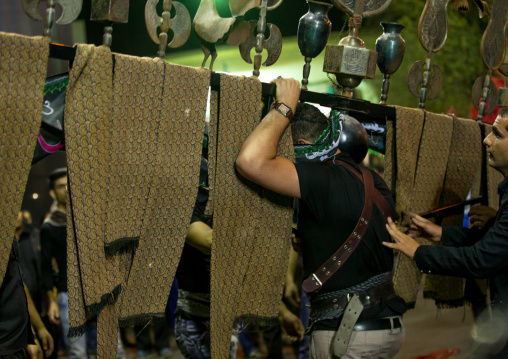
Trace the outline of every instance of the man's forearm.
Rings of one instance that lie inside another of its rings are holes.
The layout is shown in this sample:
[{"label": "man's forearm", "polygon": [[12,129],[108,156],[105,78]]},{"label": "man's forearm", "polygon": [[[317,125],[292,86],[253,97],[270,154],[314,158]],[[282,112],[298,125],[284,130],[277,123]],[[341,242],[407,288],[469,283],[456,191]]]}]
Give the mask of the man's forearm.
[{"label": "man's forearm", "polygon": [[35,330],[38,331],[43,328],[45,328],[45,327],[39,314],[34,305],[28,289],[24,283],[24,290],[26,295],[28,307],[30,318],[31,323]]}]

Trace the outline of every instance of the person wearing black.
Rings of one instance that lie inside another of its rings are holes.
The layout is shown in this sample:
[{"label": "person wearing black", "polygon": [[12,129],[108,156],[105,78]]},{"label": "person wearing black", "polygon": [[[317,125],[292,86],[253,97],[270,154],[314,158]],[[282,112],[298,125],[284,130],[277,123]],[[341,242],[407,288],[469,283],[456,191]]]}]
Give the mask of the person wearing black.
[{"label": "person wearing black", "polygon": [[[55,200],[55,205],[50,215],[43,223],[40,234],[41,239],[42,285],[47,298],[48,304],[47,314],[50,322],[61,326],[63,334],[63,339],[69,354],[69,359],[87,359],[86,334],[71,340],[67,337],[69,328],[68,313],[67,278],[67,231],[66,208],[67,184],[67,168],[59,168],[50,173],[49,180],[50,195]],[[53,263],[53,259],[55,260],[58,272],[57,278],[54,277]],[[57,287],[57,300],[54,298],[53,287]]]},{"label": "person wearing black", "polygon": [[[383,247],[382,242],[390,238],[384,225],[386,216],[394,210],[393,196],[382,179],[375,173],[358,164],[365,157],[368,147],[368,136],[360,123],[350,116],[338,113],[327,118],[313,106],[302,104],[297,108],[300,90],[297,80],[279,78],[271,82],[276,84],[276,96],[274,106],[246,139],[236,160],[236,167],[241,176],[277,193],[299,198],[298,235],[301,239],[304,273],[303,287],[309,297],[311,309],[310,328],[310,357],[314,359],[337,358],[360,358],[364,357],[391,358],[400,350],[405,336],[401,315],[405,310],[405,302],[394,294],[392,282],[393,252]],[[277,147],[281,137],[293,118],[296,109],[295,120],[291,127],[295,146],[296,162],[277,156]]]},{"label": "person wearing black", "polygon": [[504,180],[498,185],[499,201],[499,208],[494,221],[490,220],[492,212],[486,214],[472,209],[469,214],[471,228],[441,227],[415,214],[410,214],[412,221],[411,227],[419,231],[421,235],[435,242],[442,242],[442,246],[421,245],[412,238],[398,230],[393,221],[389,218],[387,226],[394,243],[386,241],[385,246],[399,250],[415,261],[419,269],[424,273],[471,278],[490,278],[489,286],[493,320],[486,325],[490,329],[488,335],[477,335],[479,347],[470,358],[508,358],[508,190],[508,108],[504,108],[499,113],[495,121],[491,132],[484,140],[488,156],[488,164],[504,176]]}]

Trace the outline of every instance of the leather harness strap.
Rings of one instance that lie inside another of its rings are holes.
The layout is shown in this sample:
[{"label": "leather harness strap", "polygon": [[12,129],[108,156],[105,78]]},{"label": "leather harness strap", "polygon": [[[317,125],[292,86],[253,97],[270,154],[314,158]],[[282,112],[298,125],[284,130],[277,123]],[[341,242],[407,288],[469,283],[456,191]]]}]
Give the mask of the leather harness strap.
[{"label": "leather harness strap", "polygon": [[[374,187],[373,199],[376,204],[378,208],[382,213],[386,220],[389,217],[393,219],[393,212],[391,208],[385,197]],[[339,160],[332,160],[325,163],[325,165],[335,164],[337,165],[341,165],[357,176],[363,184],[363,178],[361,173],[355,168],[351,165],[343,161]]]},{"label": "leather harness strap", "polygon": [[363,177],[363,181],[365,185],[365,202],[363,210],[355,228],[349,237],[341,247],[314,273],[305,280],[303,282],[302,288],[308,293],[318,290],[346,261],[357,247],[366,231],[371,217],[373,205],[373,196],[375,189],[372,174],[369,170],[362,166],[360,167]]}]

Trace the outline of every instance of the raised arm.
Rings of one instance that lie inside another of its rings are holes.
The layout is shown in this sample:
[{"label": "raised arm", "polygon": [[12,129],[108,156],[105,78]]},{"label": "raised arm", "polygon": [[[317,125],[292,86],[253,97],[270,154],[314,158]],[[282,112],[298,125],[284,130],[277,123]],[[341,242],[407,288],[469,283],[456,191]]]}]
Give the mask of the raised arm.
[{"label": "raised arm", "polygon": [[[300,189],[296,169],[294,165],[290,160],[277,156],[278,145],[282,135],[290,123],[288,118],[280,112],[276,110],[271,110],[247,138],[244,143],[236,160],[236,167],[239,173],[247,179],[275,192],[289,196],[300,198]],[[293,79],[284,79],[280,78],[271,82],[277,86],[276,95],[276,101],[281,102],[289,106],[294,114],[298,102],[300,91],[300,87],[299,82]]]}]

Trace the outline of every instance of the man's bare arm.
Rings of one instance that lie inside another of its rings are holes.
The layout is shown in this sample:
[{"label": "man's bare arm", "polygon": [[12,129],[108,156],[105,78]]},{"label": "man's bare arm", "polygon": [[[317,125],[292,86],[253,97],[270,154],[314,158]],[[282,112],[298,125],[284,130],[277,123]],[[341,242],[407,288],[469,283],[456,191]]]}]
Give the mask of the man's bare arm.
[{"label": "man's bare arm", "polygon": [[[275,192],[289,196],[300,198],[300,189],[296,169],[294,165],[290,160],[276,156],[279,142],[290,121],[278,111],[272,109],[264,118],[245,141],[236,160],[236,167],[239,173],[247,179]],[[293,79],[277,79],[271,82],[277,85],[276,100],[284,103],[291,108],[294,114],[298,102],[300,91],[300,87],[299,82]]]},{"label": "man's bare arm", "polygon": [[210,255],[211,251],[212,235],[213,231],[208,225],[201,221],[198,221],[191,223],[188,229],[186,237],[186,242],[193,247],[205,254]]}]

